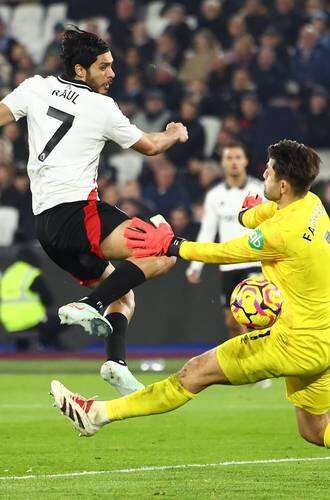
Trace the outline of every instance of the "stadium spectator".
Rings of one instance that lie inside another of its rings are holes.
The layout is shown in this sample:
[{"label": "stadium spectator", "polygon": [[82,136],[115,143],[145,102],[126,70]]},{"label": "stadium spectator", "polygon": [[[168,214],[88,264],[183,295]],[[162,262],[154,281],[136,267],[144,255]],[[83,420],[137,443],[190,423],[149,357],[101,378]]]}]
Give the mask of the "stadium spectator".
[{"label": "stadium spectator", "polygon": [[156,65],[160,63],[164,62],[168,64],[172,67],[177,69],[181,66],[182,60],[182,51],[174,34],[169,31],[164,31],[158,38],[156,44],[155,60],[154,61]]},{"label": "stadium spectator", "polygon": [[236,13],[236,14],[229,18],[227,22],[227,38],[223,44],[225,49],[230,49],[234,44],[236,40],[237,40],[247,33],[245,21],[243,16]]},{"label": "stadium spectator", "polygon": [[189,240],[192,238],[196,238],[198,230],[198,224],[190,220],[190,216],[189,211],[186,207],[182,206],[177,206],[172,209],[169,216],[169,222],[174,230],[184,238]]},{"label": "stadium spectator", "polygon": [[218,40],[222,44],[226,42],[225,35],[225,21],[222,15],[222,2],[219,0],[203,0],[201,3],[200,10],[198,14],[198,29],[205,29],[213,33],[213,34]]},{"label": "stadium spectator", "polygon": [[143,190],[143,197],[155,213],[160,213],[167,217],[169,216],[171,209],[179,204],[188,208],[189,208],[191,201],[189,195],[184,186],[179,183],[176,179],[176,172],[172,163],[168,160],[164,159],[160,165],[158,165],[154,172],[154,181],[148,185]]},{"label": "stadium spectator", "polygon": [[165,10],[164,14],[166,19],[167,19],[168,23],[165,29],[165,33],[171,33],[175,38],[177,43],[181,50],[185,50],[189,47],[192,35],[192,31],[187,22],[186,10],[184,6],[178,3],[176,3],[171,5]]},{"label": "stadium spectator", "polygon": [[219,48],[216,40],[212,32],[205,30],[201,30],[194,35],[193,42],[193,51],[187,54],[184,62],[179,73],[179,79],[185,83],[187,83],[192,80],[208,78],[207,77],[212,69],[213,64],[217,59],[219,52]]},{"label": "stadium spectator", "polygon": [[198,106],[191,98],[187,97],[182,100],[179,113],[178,115],[174,115],[170,121],[180,121],[186,126],[189,136],[189,140],[187,143],[173,146],[167,153],[168,158],[179,168],[185,167],[190,157],[191,158],[202,153],[204,149],[205,139],[205,134],[204,129],[199,120],[198,113]]},{"label": "stadium spectator", "polygon": [[285,69],[279,64],[275,51],[269,48],[261,48],[259,51],[254,62],[251,67],[251,76],[254,82],[256,83],[258,95],[263,103],[267,103],[272,98],[282,94],[284,89],[286,77]]},{"label": "stadium spectator", "polygon": [[310,20],[311,24],[317,31],[319,35],[319,41],[320,45],[325,47],[326,49],[330,49],[330,40],[329,19],[329,15],[325,12],[320,10],[316,10],[311,16]]},{"label": "stadium spectator", "polygon": [[1,133],[2,131],[1,137],[8,145],[12,151],[12,158],[14,162],[24,162],[28,155],[28,149],[26,140],[25,135],[25,131],[22,130],[18,123],[11,123],[2,128]]},{"label": "stadium spectator", "polygon": [[133,24],[131,28],[132,44],[138,49],[141,59],[146,63],[152,60],[154,55],[155,47],[155,42],[149,36],[147,32],[145,23],[140,19]]},{"label": "stadium spectator", "polygon": [[315,83],[326,87],[330,85],[330,51],[319,44],[320,36],[316,28],[311,25],[305,25],[300,30],[296,53],[292,56],[291,63],[291,69],[293,77],[295,78],[297,82],[308,87]]},{"label": "stadium spectator", "polygon": [[[132,27],[137,20],[137,8],[134,0],[117,0],[115,4],[115,8],[110,18],[110,22],[109,31],[111,42],[115,48],[119,51],[119,54],[132,44]],[[102,12],[101,8],[98,12]]]},{"label": "stadium spectator", "polygon": [[176,71],[168,63],[162,62],[154,68],[154,70],[150,76],[149,81],[149,85],[153,88],[155,87],[162,91],[166,97],[167,108],[172,111],[177,111],[180,104],[180,101],[184,93],[182,84],[177,80],[176,75]]},{"label": "stadium spectator", "polygon": [[11,51],[12,46],[16,43],[15,39],[10,36],[8,32],[7,26],[2,18],[0,18],[0,53],[4,55],[6,57],[8,57]]},{"label": "stadium spectator", "polygon": [[12,183],[3,190],[1,198],[1,204],[5,206],[10,206],[16,208],[19,213],[19,223],[15,238],[15,242],[24,242],[36,239],[35,230],[35,222],[32,210],[32,197],[30,189],[30,182],[26,171],[22,170],[17,170],[14,175]]},{"label": "stadium spectator", "polygon": [[164,128],[165,124],[169,121],[170,114],[166,107],[165,97],[161,91],[154,89],[156,90],[150,90],[145,93],[143,110],[142,110],[135,115],[133,122],[136,126],[148,132],[156,132]]},{"label": "stadium spectator", "polygon": [[275,0],[273,8],[271,12],[271,23],[273,27],[279,31],[282,35],[285,41],[288,45],[293,46],[295,42],[302,20],[297,8],[295,0]]},{"label": "stadium spectator", "polygon": [[49,54],[57,56],[59,58],[61,50],[61,43],[62,37],[65,27],[63,23],[59,22],[55,24],[54,29],[54,36],[53,40],[49,43],[45,50],[44,59],[46,59]]},{"label": "stadium spectator", "polygon": [[312,90],[311,95],[309,99],[308,108],[306,116],[306,123],[305,140],[308,145],[312,145],[319,148],[329,148],[330,142],[330,114],[328,102],[329,102],[328,93],[324,88],[317,87]]},{"label": "stadium spectator", "polygon": [[262,33],[269,22],[269,12],[267,8],[261,0],[247,0],[240,11],[239,14],[243,16],[245,21],[246,27],[248,32],[253,35],[253,36],[256,41]]}]

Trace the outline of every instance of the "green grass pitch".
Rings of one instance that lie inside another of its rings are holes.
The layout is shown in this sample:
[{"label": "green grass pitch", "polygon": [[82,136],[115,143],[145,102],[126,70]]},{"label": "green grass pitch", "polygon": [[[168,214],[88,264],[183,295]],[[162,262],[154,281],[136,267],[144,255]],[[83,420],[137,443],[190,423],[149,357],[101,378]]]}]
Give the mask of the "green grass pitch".
[{"label": "green grass pitch", "polygon": [[[0,498],[11,499],[146,499],[151,498],[202,499],[328,499],[330,488],[330,455],[328,450],[310,445],[297,436],[293,408],[285,399],[283,382],[275,381],[270,389],[262,389],[256,386],[240,387],[214,387],[207,390],[194,401],[178,410],[169,414],[117,422],[104,428],[93,438],[79,438],[68,421],[53,408],[48,393],[50,380],[57,377],[70,388],[89,396],[98,394],[101,400],[113,398],[117,395],[98,375],[99,362],[95,361],[46,361],[24,362],[2,361],[0,365]],[[140,375],[141,380],[146,384],[168,375],[164,373]],[[73,475],[84,471],[93,472],[85,475]],[[169,367],[175,369],[175,361]]]}]

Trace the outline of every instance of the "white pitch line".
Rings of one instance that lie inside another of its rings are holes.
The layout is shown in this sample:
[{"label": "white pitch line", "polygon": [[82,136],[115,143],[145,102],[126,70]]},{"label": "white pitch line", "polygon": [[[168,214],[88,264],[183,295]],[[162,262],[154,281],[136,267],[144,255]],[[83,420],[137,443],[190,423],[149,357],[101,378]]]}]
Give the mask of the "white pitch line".
[{"label": "white pitch line", "polygon": [[157,466],[147,466],[132,468],[114,470],[92,471],[84,471],[67,473],[34,475],[18,476],[0,476],[0,480],[12,480],[41,479],[65,478],[87,476],[110,474],[125,474],[143,472],[148,472],[172,470],[195,468],[199,468],[216,467],[250,465],[286,463],[291,462],[305,462],[330,460],[330,456],[323,457],[312,457],[292,458],[272,459],[243,461],[228,461],[215,463],[201,464],[186,464]]},{"label": "white pitch line", "polygon": [[0,409],[50,409],[53,407],[52,406],[44,404],[39,404],[35,403],[31,404],[15,404],[7,403],[9,404],[4,403],[2,404],[0,404]]}]

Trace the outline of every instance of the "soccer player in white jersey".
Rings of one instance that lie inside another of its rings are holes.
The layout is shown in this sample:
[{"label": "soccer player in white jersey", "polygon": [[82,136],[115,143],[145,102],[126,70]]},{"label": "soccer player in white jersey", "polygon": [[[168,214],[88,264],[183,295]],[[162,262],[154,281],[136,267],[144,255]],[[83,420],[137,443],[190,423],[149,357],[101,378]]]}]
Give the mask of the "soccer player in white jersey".
[{"label": "soccer player in white jersey", "polygon": [[[95,287],[89,296],[60,308],[59,313],[62,323],[79,324],[89,333],[111,336],[107,343],[109,361],[101,367],[101,376],[116,387],[122,395],[143,387],[129,371],[125,362],[125,331],[134,311],[134,296],[131,289],[148,279],[166,273],[173,265],[176,259],[164,256],[136,260],[127,246],[123,233],[130,223],[128,216],[117,208],[99,201],[97,190],[97,181],[99,157],[106,140],[112,140],[125,149],[131,147],[144,155],[153,155],[163,152],[177,142],[186,142],[188,138],[187,129],[180,123],[169,123],[163,133],[145,133],[129,122],[112,99],[107,94],[115,74],[112,67],[113,59],[109,46],[96,35],[75,28],[64,32],[62,47],[62,57],[65,74],[58,78],[51,76],[44,78],[38,75],[26,80],[0,102],[0,126],[27,116],[29,147],[28,173],[30,178],[34,213],[36,217],[37,236],[46,253],[55,263],[78,279],[81,284]],[[114,270],[108,259],[123,260]]]},{"label": "soccer player in white jersey", "polygon": [[[257,179],[247,175],[248,160],[244,146],[238,142],[224,148],[221,155],[221,164],[224,174],[224,180],[209,191],[206,196],[204,204],[204,212],[202,222],[197,241],[204,242],[214,241],[217,234],[223,243],[233,238],[242,236],[249,231],[239,223],[237,215],[244,200],[249,193],[263,194],[263,183]],[[230,306],[230,296],[235,286],[241,281],[254,274],[261,273],[260,266],[256,263],[244,263],[219,266],[222,278],[222,304],[224,308],[225,320],[230,338],[246,332],[244,328],[237,323],[231,313]],[[187,280],[192,284],[199,284],[204,263],[195,261],[190,264],[186,272]]]}]

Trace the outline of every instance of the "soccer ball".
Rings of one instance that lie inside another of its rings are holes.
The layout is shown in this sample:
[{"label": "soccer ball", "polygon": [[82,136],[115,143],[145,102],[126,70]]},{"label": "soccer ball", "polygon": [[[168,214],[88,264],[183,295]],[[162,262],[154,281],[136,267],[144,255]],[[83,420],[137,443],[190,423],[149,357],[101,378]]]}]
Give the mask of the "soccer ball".
[{"label": "soccer ball", "polygon": [[250,329],[263,329],[272,326],[281,314],[283,298],[279,288],[269,281],[263,278],[249,278],[242,281],[236,286],[231,295],[230,304],[231,312],[238,323]]}]

